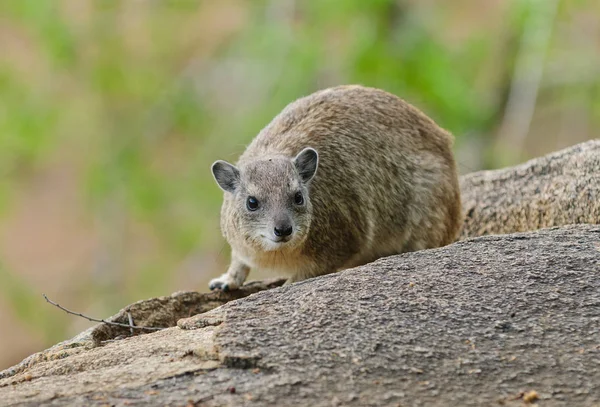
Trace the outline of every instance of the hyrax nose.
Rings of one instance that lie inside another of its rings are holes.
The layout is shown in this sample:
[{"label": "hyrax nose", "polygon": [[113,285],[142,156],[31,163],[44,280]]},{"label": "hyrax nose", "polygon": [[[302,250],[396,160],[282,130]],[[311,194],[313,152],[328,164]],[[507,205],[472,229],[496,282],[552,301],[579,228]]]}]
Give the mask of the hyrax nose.
[{"label": "hyrax nose", "polygon": [[279,225],[274,228],[274,234],[279,237],[288,236],[292,234],[293,229],[291,225]]}]

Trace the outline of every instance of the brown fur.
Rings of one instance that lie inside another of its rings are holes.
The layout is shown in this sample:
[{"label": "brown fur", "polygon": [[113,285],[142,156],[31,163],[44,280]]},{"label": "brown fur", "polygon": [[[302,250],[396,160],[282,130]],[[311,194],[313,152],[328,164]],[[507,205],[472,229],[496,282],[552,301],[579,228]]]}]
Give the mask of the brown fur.
[{"label": "brown fur", "polygon": [[[236,193],[225,192],[221,216],[221,225],[225,237],[232,247],[232,263],[227,273],[211,282],[211,288],[233,289],[242,284],[251,267],[265,268],[289,275],[292,282],[364,264],[388,255],[442,246],[454,242],[461,224],[461,207],[458,180],[452,150],[452,136],[417,109],[399,98],[381,90],[353,85],[325,89],[291,103],[260,132],[239,159],[237,166],[240,176]],[[265,214],[289,213],[299,230],[292,240],[276,250],[265,250],[253,230],[260,228],[269,231],[270,220],[248,212],[244,203],[247,195],[260,195],[265,201]],[[291,160],[305,147],[311,147],[318,152],[318,168],[313,179],[303,185]],[[307,202],[302,212],[286,203],[286,196],[299,189],[305,193]]]}]

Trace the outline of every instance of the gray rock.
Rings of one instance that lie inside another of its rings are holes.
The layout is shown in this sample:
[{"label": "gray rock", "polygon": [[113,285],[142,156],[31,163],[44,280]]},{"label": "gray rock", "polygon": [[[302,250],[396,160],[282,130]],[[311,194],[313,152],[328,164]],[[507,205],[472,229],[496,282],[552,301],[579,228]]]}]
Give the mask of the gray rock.
[{"label": "gray rock", "polygon": [[472,237],[493,234],[502,234],[536,230],[549,227],[573,224],[600,224],[600,140],[591,140],[552,154],[532,160],[519,166],[499,170],[478,172],[461,177],[461,188],[463,211],[466,215],[461,238]]},{"label": "gray rock", "polygon": [[542,406],[594,406],[600,402],[600,226],[580,225],[520,234],[483,237],[459,242],[446,247],[385,258],[362,267],[261,292],[228,303],[209,312],[179,321],[178,327],[107,343],[65,358],[33,364],[25,370],[0,380],[0,403],[24,405],[143,405],[255,406],[445,406],[522,405],[535,391]]},{"label": "gray rock", "polygon": [[279,288],[283,279],[251,283],[232,293],[203,293],[183,292],[132,304],[108,320],[127,324],[130,314],[136,325],[171,327],[157,332],[131,336],[130,329],[99,324],[75,337],[29,357],[18,365],[0,373],[0,405],[51,405],[344,406],[465,406],[499,405],[518,406],[538,401],[543,406],[600,406],[600,225],[600,186],[600,141],[596,140],[508,169],[470,174],[460,180],[466,217],[461,238],[564,226],[528,233],[480,237],[441,248],[386,258],[365,266]]},{"label": "gray rock", "polygon": [[[270,279],[270,280],[250,282],[239,290],[228,292],[217,291],[208,293],[188,292],[183,291],[166,296],[139,301],[126,307],[110,318],[105,321],[128,324],[130,314],[133,324],[139,327],[174,327],[179,319],[206,312],[234,300],[239,299],[260,291],[280,286],[286,281],[282,278]],[[31,355],[17,365],[0,372],[0,379],[12,377],[39,363],[60,359],[79,354],[95,347],[103,345],[105,342],[148,332],[144,330],[137,330],[106,324],[99,324],[90,328],[73,338],[58,344],[46,350]]]}]

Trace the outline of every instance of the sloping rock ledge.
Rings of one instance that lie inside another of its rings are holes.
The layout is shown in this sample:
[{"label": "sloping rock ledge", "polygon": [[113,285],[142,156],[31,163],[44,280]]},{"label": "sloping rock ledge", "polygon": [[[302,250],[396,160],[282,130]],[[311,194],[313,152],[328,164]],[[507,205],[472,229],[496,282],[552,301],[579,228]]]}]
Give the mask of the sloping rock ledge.
[{"label": "sloping rock ledge", "polygon": [[[242,290],[230,293],[197,293],[183,292],[130,305],[110,320],[127,323],[129,313],[137,325],[176,327],[133,337],[127,329],[98,325],[69,340],[30,357],[18,365],[0,373],[0,405],[204,405],[413,406],[451,406],[518,405],[535,402],[543,406],[600,406],[600,226],[582,224],[523,233],[483,237],[465,240],[443,248],[389,257],[359,268],[282,287],[283,280],[248,283]],[[464,236],[573,223],[598,223],[598,174],[600,142],[594,141],[506,170],[466,176],[462,180],[466,214]],[[570,200],[560,198],[556,191],[570,191]],[[502,186],[511,191],[509,195],[497,193]],[[541,187],[530,187],[537,178]]]},{"label": "sloping rock ledge", "polygon": [[528,233],[485,237],[459,242],[447,247],[385,258],[363,267],[262,292],[228,303],[212,311],[179,321],[179,327],[116,341],[58,360],[37,363],[22,372],[0,380],[0,401],[25,405],[187,405],[221,406],[260,405],[358,406],[371,405],[445,406],[522,405],[523,392],[536,391],[541,405],[593,406],[600,398],[600,226],[580,225]]}]

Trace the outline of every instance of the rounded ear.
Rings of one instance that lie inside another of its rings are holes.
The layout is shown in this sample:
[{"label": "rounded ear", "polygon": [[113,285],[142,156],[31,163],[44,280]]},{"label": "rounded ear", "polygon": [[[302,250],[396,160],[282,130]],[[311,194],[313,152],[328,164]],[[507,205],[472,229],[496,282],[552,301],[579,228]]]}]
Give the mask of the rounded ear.
[{"label": "rounded ear", "polygon": [[308,147],[300,152],[294,159],[293,162],[298,171],[303,182],[307,183],[313,178],[316,172],[318,165],[318,155],[317,151],[312,148]]},{"label": "rounded ear", "polygon": [[214,177],[216,181],[220,188],[227,192],[233,193],[240,183],[240,174],[238,169],[233,165],[227,162],[222,160],[218,160],[212,164],[211,170]]}]

